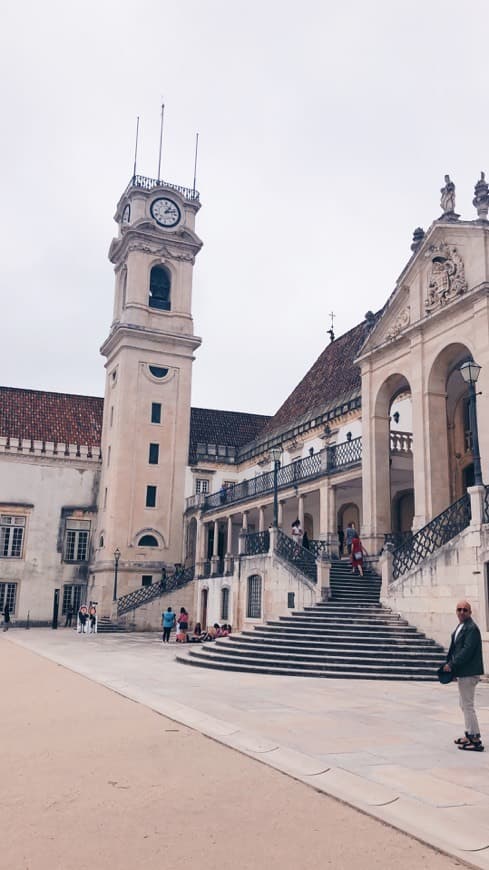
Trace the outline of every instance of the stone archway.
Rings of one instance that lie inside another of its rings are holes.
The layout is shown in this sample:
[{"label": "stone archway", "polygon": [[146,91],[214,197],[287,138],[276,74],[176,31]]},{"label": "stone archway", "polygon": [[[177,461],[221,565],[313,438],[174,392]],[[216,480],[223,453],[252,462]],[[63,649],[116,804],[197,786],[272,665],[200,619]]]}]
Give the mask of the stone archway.
[{"label": "stone archway", "polygon": [[463,493],[464,485],[464,470],[471,462],[471,447],[466,442],[466,434],[464,430],[464,401],[467,396],[467,388],[459,371],[460,365],[473,356],[466,344],[455,342],[448,345],[436,355],[432,363],[427,380],[425,439],[428,456],[427,466],[429,470],[427,492],[431,518],[444,510]]}]

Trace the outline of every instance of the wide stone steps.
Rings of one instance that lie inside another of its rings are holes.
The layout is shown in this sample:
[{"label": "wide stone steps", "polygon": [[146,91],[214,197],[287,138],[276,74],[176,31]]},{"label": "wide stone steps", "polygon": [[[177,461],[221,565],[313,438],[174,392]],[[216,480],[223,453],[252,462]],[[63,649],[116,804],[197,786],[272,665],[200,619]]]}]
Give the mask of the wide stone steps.
[{"label": "wide stone steps", "polygon": [[332,562],[330,576],[331,600],[300,611],[295,611],[225,639],[181,649],[176,660],[188,665],[240,672],[331,678],[432,681],[436,679],[436,670],[444,660],[444,650],[389,609],[380,605],[380,579],[369,567],[364,578],[353,577],[348,562]]}]

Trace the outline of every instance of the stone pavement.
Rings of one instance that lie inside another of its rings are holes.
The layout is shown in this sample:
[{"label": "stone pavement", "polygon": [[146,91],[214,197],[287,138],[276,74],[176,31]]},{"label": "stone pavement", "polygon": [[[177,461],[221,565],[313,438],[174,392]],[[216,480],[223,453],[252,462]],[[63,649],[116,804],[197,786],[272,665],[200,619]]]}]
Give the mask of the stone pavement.
[{"label": "stone pavement", "polygon": [[[78,636],[72,630],[20,629],[9,632],[9,639],[239,751],[343,801],[477,867],[489,868],[489,749],[484,753],[460,752],[453,744],[454,737],[464,733],[456,686],[445,687],[434,684],[319,679],[231,673],[188,667],[174,661],[175,645],[163,646],[155,634]],[[489,685],[481,684],[477,691],[477,706],[482,730],[489,747]]]}]

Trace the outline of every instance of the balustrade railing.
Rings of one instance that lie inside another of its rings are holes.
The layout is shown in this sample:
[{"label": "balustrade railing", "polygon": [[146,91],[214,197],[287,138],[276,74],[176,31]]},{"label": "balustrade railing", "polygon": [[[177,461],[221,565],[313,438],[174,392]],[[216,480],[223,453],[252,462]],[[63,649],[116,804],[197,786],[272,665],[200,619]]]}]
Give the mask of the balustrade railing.
[{"label": "balustrade railing", "polygon": [[413,533],[410,529],[409,531],[400,532],[384,533],[384,546],[388,547],[392,550],[398,549],[405,544],[410,542],[413,537]]},{"label": "balustrade railing", "polygon": [[316,560],[314,554],[300,545],[279,529],[277,531],[277,540],[276,553],[307,577],[313,582],[317,582],[317,573]]},{"label": "balustrade railing", "polygon": [[393,579],[396,579],[414,567],[439,548],[452,539],[469,525],[471,517],[470,497],[467,493],[412,536],[410,540],[394,551],[393,556]]},{"label": "balustrade railing", "polygon": [[182,587],[194,579],[195,570],[194,566],[177,571],[172,574],[162,578],[159,582],[148,586],[144,586],[140,587],[128,594],[120,597],[117,601],[117,615],[120,616],[145,604],[165,594]]},{"label": "balustrade railing", "polygon": [[357,438],[331,445],[327,449],[327,469],[330,473],[361,461],[362,455],[362,437]]},{"label": "balustrade railing", "polygon": [[126,188],[126,192],[132,188],[135,187],[147,190],[162,186],[178,192],[186,199],[192,201],[199,201],[200,195],[198,191],[178,185],[166,182],[160,179],[154,179],[139,175],[134,175]]},{"label": "balustrade railing", "polygon": [[399,431],[395,431],[391,430],[390,435],[390,447],[391,453],[398,453],[410,455],[412,452],[412,448],[413,438],[412,433]]},{"label": "balustrade railing", "polygon": [[244,555],[259,555],[268,553],[270,545],[270,538],[269,531],[267,530],[260,532],[250,533],[245,536],[245,540]]}]

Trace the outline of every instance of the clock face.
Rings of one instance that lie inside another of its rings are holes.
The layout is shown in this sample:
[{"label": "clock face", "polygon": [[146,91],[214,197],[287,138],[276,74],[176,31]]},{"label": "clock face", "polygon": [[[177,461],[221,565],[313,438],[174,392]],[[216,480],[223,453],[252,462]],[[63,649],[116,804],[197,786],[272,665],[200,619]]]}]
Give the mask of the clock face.
[{"label": "clock face", "polygon": [[159,225],[166,227],[173,227],[177,225],[181,218],[181,213],[177,204],[171,200],[166,198],[158,198],[152,202],[150,209],[152,216]]}]

